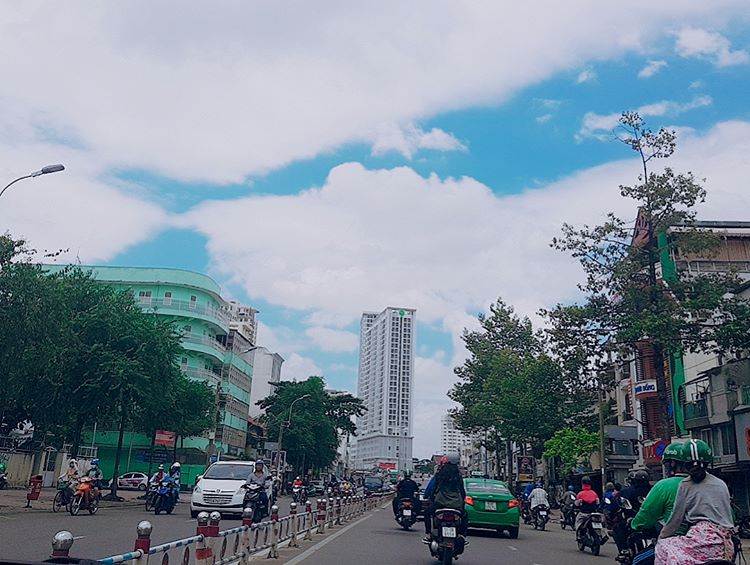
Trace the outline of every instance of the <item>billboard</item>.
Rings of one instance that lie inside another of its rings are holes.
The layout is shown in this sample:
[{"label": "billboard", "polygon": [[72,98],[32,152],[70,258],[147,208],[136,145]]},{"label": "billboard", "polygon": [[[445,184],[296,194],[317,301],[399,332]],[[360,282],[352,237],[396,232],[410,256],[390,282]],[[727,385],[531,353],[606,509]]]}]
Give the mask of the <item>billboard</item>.
[{"label": "billboard", "polygon": [[738,461],[750,461],[750,411],[742,413],[736,413],[734,417],[737,446],[737,453]]},{"label": "billboard", "polygon": [[531,482],[535,479],[536,462],[535,458],[531,456],[517,455],[516,458],[517,476],[519,482]]},{"label": "billboard", "polygon": [[154,444],[159,446],[174,447],[176,440],[176,433],[171,431],[161,430],[157,430],[155,434],[155,439]]}]

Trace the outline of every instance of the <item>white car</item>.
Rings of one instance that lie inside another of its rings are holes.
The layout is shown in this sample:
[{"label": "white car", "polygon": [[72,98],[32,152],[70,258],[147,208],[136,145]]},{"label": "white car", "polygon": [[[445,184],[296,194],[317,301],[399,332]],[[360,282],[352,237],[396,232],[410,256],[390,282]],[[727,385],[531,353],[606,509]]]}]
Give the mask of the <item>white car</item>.
[{"label": "white car", "polygon": [[[118,478],[118,488],[123,489],[136,489],[144,492],[147,488],[149,480],[148,476],[144,473],[138,472],[129,472],[122,475]],[[111,487],[111,480],[110,485]]]},{"label": "white car", "polygon": [[241,487],[245,484],[247,478],[254,470],[254,462],[248,461],[219,461],[210,466],[193,489],[190,506],[191,517],[195,518],[201,512],[219,511],[224,518],[229,514],[241,515],[243,508],[243,502],[246,490]]}]

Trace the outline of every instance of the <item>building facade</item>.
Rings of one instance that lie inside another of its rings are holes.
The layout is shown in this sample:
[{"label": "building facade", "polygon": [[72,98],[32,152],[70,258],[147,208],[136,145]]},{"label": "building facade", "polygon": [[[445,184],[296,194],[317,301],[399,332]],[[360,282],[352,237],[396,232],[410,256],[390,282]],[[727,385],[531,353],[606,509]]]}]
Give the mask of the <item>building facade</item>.
[{"label": "building facade", "polygon": [[[165,268],[92,266],[81,266],[84,270],[91,271],[94,278],[130,293],[144,311],[150,311],[171,321],[177,331],[181,332],[184,351],[179,360],[179,365],[188,378],[207,382],[216,391],[217,413],[216,428],[200,437],[178,438],[178,445],[173,448],[157,450],[158,460],[150,461],[151,438],[133,432],[126,438],[128,453],[126,471],[146,470],[151,463],[165,462],[176,454],[180,461],[203,468],[211,455],[226,458],[245,457],[253,373],[251,352],[254,347],[254,310],[236,304],[234,312],[252,313],[252,323],[234,319],[232,307],[221,297],[219,285],[208,276],[186,270]],[[93,440],[98,446],[105,471],[113,459],[108,453],[116,444],[117,433],[100,427]],[[49,265],[48,270],[53,271],[62,267]]]},{"label": "building facade", "polygon": [[414,356],[415,344],[415,309],[389,307],[379,313],[364,313],[361,320],[358,386],[358,397],[362,399],[367,409],[366,413],[357,420],[358,431],[357,446],[357,467],[361,469],[390,468],[401,470],[412,469]]},{"label": "building facade", "polygon": [[460,454],[461,448],[472,443],[472,438],[464,433],[456,427],[454,420],[451,414],[444,414],[441,419],[441,452],[444,454],[453,453]]},{"label": "building facade", "polygon": [[270,395],[272,391],[273,383],[278,383],[281,378],[281,371],[284,360],[282,356],[277,353],[273,353],[264,347],[259,347],[251,352],[253,369],[253,386],[251,392],[249,409],[251,417],[256,418],[260,417],[265,411],[258,406],[258,402],[261,401]]}]

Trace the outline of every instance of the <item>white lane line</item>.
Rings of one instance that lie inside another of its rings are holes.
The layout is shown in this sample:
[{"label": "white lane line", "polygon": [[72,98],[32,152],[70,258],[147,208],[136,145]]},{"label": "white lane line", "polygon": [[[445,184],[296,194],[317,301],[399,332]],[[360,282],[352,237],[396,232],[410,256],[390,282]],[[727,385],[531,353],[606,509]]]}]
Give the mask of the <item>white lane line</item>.
[{"label": "white lane line", "polygon": [[513,551],[518,551],[518,549],[514,546],[507,546],[508,548],[509,549]]},{"label": "white lane line", "polygon": [[286,565],[297,565],[325,546],[325,545],[334,540],[352,528],[358,525],[371,517],[374,514],[368,514],[368,515],[349,525],[340,530],[329,537],[319,542],[305,551],[301,554],[286,563]]},{"label": "white lane line", "polygon": [[73,539],[76,540],[82,539],[86,537],[87,536],[80,535],[82,536],[74,536]]}]

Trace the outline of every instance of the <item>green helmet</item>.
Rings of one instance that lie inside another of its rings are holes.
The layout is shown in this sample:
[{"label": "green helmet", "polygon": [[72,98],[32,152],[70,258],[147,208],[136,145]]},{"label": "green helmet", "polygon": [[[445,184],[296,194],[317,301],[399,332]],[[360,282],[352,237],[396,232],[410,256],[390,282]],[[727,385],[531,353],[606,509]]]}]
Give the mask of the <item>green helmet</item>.
[{"label": "green helmet", "polygon": [[404,473],[404,478],[410,478],[412,475],[412,471],[410,470],[405,470]]},{"label": "green helmet", "polygon": [[713,461],[712,451],[709,445],[705,441],[698,439],[691,439],[683,444],[683,451],[686,462],[697,462],[709,464]]},{"label": "green helmet", "polygon": [[689,460],[686,455],[686,450],[684,449],[685,443],[673,441],[665,448],[662,457],[662,461],[672,461],[685,462]]}]

